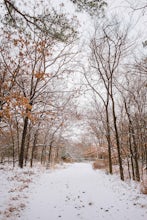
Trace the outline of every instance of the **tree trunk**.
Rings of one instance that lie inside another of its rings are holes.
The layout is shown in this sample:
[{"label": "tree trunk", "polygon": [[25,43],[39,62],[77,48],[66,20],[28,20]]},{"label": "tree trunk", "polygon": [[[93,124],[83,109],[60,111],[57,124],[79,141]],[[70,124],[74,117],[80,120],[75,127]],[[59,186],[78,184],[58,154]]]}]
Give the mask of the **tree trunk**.
[{"label": "tree trunk", "polygon": [[126,102],[124,101],[126,113],[129,121],[129,128],[130,126],[129,131],[133,141],[133,154],[135,169],[135,179],[138,181],[140,181],[140,175],[138,161],[138,154],[137,145],[135,139],[135,133],[133,127],[132,121],[130,115],[128,111]]},{"label": "tree trunk", "polygon": [[131,178],[130,165],[128,155],[127,157],[127,161],[128,171],[129,179],[131,179]]},{"label": "tree trunk", "polygon": [[112,106],[113,120],[115,132],[115,135],[117,147],[118,159],[119,165],[120,177],[123,182],[124,180],[124,176],[122,162],[121,153],[120,144],[118,130],[117,125],[117,121],[115,111],[115,105],[114,100],[112,95],[111,94]]},{"label": "tree trunk", "polygon": [[131,156],[131,160],[132,174],[133,180],[135,180],[135,175],[134,168],[133,155],[132,145],[131,140],[131,135],[130,124],[129,126],[129,148]]},{"label": "tree trunk", "polygon": [[27,131],[28,121],[28,117],[26,116],[24,120],[24,123],[22,137],[21,144],[19,158],[19,167],[22,168],[23,168],[24,156],[25,147],[25,143]]},{"label": "tree trunk", "polygon": [[12,146],[13,150],[12,148],[13,152],[13,167],[15,167],[15,147],[14,138],[12,136]]},{"label": "tree trunk", "polygon": [[33,166],[34,152],[35,152],[37,140],[38,130],[37,130],[34,136],[34,139],[32,149],[31,155],[30,166],[31,168]]},{"label": "tree trunk", "polygon": [[[43,164],[44,156],[45,151],[46,153],[46,145],[44,146],[43,147],[41,154],[41,164]],[[45,161],[44,160],[44,162],[45,162]]]},{"label": "tree trunk", "polygon": [[112,174],[113,173],[112,170],[112,161],[111,148],[111,144],[110,131],[109,116],[108,110],[108,106],[106,106],[106,122],[107,132],[106,136],[108,145],[108,149],[109,163],[109,173]]},{"label": "tree trunk", "polygon": [[49,149],[48,160],[47,164],[47,168],[50,168],[51,163],[51,159],[52,147],[52,143],[50,143]]},{"label": "tree trunk", "polygon": [[30,131],[29,131],[27,139],[26,149],[25,154],[25,167],[27,164],[28,158],[28,154],[30,146]]},{"label": "tree trunk", "polygon": [[17,118],[16,116],[16,120],[17,130],[17,157],[19,161],[19,153],[20,144],[19,140],[20,142],[19,137],[19,127]]},{"label": "tree trunk", "polygon": [[147,145],[145,145],[145,164],[147,168]]},{"label": "tree trunk", "polygon": [[131,124],[132,137],[134,149],[134,155],[135,169],[136,180],[139,181],[140,181],[140,175],[138,161],[138,152],[136,143],[135,138],[135,134],[134,130],[132,126],[132,121]]},{"label": "tree trunk", "polygon": [[[12,151],[13,163],[13,167],[15,167],[15,144],[14,139],[13,132],[11,124],[10,125],[11,138],[12,142]],[[11,123],[11,122],[10,121],[10,123]]]}]

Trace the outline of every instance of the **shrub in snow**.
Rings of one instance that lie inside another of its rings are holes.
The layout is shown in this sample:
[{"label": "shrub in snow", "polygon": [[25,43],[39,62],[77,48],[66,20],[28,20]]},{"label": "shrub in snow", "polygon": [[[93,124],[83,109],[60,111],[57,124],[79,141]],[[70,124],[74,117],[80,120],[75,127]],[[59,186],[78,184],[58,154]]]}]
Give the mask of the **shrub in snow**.
[{"label": "shrub in snow", "polygon": [[70,154],[69,153],[65,153],[67,154],[62,155],[61,159],[65,162],[69,163],[73,162],[73,160]]},{"label": "shrub in snow", "polygon": [[106,160],[102,159],[97,159],[95,162],[94,161],[92,165],[93,169],[105,169],[107,166],[107,164]]}]

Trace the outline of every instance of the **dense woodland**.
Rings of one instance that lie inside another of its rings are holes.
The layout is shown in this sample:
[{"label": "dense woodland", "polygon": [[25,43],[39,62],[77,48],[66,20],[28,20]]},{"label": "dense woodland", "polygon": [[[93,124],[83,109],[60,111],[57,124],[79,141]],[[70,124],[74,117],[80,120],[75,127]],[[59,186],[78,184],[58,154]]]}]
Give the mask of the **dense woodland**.
[{"label": "dense woodland", "polygon": [[[141,47],[140,52],[136,52],[139,36],[133,38],[131,34],[131,26],[119,19],[117,15],[109,16],[109,5],[107,1],[100,0],[94,1],[75,0],[70,2],[75,11],[72,16],[66,14],[67,1],[63,2],[56,8],[48,1],[20,1],[0,0],[1,13],[0,54],[0,163],[11,162],[13,166],[18,166],[22,168],[28,164],[32,167],[35,160],[48,167],[53,162],[60,162],[68,152],[73,152],[75,160],[81,153],[81,158],[85,159],[83,153],[92,147],[96,149],[95,158],[100,156],[107,159],[108,172],[112,174],[114,166],[118,166],[121,180],[125,179],[126,172],[130,179],[140,181],[143,173],[143,168],[147,166],[147,43],[146,39],[140,43]],[[80,28],[80,20],[77,15],[84,13],[93,23],[93,34],[81,37]],[[134,1],[134,5],[130,3],[131,16],[139,10],[140,20],[147,15],[147,6],[145,1],[140,4]],[[78,141],[71,138],[74,133],[73,127],[78,125],[82,132]],[[81,101],[84,96],[85,102]]]}]

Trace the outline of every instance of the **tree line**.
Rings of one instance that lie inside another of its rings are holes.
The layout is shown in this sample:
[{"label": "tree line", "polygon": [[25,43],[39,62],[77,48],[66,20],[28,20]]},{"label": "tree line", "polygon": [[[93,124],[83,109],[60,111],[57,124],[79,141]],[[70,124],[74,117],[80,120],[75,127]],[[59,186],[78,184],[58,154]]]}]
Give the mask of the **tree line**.
[{"label": "tree line", "polygon": [[[66,122],[69,118],[70,106],[74,106],[73,99],[76,94],[75,88],[68,86],[70,76],[73,71],[75,58],[77,54],[77,50],[75,47],[75,42],[77,38],[76,21],[70,20],[62,13],[58,13],[52,8],[46,7],[41,5],[41,11],[37,10],[42,2],[38,2],[29,15],[25,10],[25,4],[21,7],[15,2],[7,1],[3,1],[2,5],[4,13],[1,25],[0,63],[1,64],[0,83],[0,134],[1,138],[0,143],[1,163],[8,157],[13,158],[13,167],[17,161],[21,169],[29,160],[32,167],[34,158],[40,157],[39,160],[49,163],[51,159],[52,143],[62,141],[62,131],[66,126]],[[55,156],[58,160],[58,154],[59,148],[57,147]],[[42,151],[37,154],[37,146],[41,146],[38,151]]]},{"label": "tree line", "polygon": [[114,156],[119,166],[120,179],[124,181],[125,177],[124,170],[127,165],[129,177],[135,180],[140,181],[143,172],[143,168],[147,166],[147,137],[146,133],[147,125],[147,114],[146,110],[147,102],[147,74],[146,55],[136,58],[136,56],[132,56],[134,48],[135,42],[129,39],[129,28],[122,28],[119,21],[115,18],[111,20],[106,20],[96,27],[94,35],[90,43],[90,52],[88,64],[88,67],[82,70],[87,86],[91,89],[93,98],[92,105],[93,110],[90,110],[89,117],[87,116],[88,123],[92,132],[97,138],[99,146],[107,145],[109,169],[109,173],[113,174]]}]

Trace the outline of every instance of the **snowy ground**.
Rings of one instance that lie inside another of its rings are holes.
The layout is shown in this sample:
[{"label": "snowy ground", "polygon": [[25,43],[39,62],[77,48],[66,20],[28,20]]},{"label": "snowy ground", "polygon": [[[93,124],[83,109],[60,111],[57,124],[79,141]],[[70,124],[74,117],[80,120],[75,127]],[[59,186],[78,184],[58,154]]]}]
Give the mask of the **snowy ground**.
[{"label": "snowy ground", "polygon": [[[61,168],[50,171],[40,172],[38,176],[36,170],[32,175],[21,174],[20,177],[24,179],[28,178],[29,179],[33,178],[36,181],[29,183],[30,187],[19,192],[17,192],[17,200],[13,200],[11,196],[6,195],[8,184],[3,181],[0,182],[0,193],[2,193],[2,198],[0,195],[0,202],[4,200],[1,206],[4,210],[5,205],[11,201],[11,205],[14,209],[19,207],[19,212],[13,213],[13,209],[11,216],[5,214],[1,211],[2,220],[8,220],[6,219],[15,220],[56,220],[60,219],[67,220],[119,220],[147,220],[147,196],[140,194],[138,186],[134,183],[125,183],[119,180],[117,176],[106,175],[103,171],[93,171],[91,164],[85,163],[77,163],[75,164],[69,164]],[[11,182],[11,189],[19,188],[18,181],[14,181],[13,186]],[[1,185],[6,185],[6,189],[2,191],[1,189]],[[14,182],[18,183],[16,188]],[[2,175],[4,179],[3,171]],[[9,209],[9,215],[11,212]]]},{"label": "snowy ground", "polygon": [[24,210],[33,188],[35,185],[36,180],[38,180],[42,172],[42,170],[40,170],[40,167],[31,169],[29,168],[19,169],[18,167],[14,168],[13,167],[9,165],[5,165],[5,166],[1,164],[0,167],[0,220],[7,220],[18,219],[16,218],[20,216],[21,211]]}]

